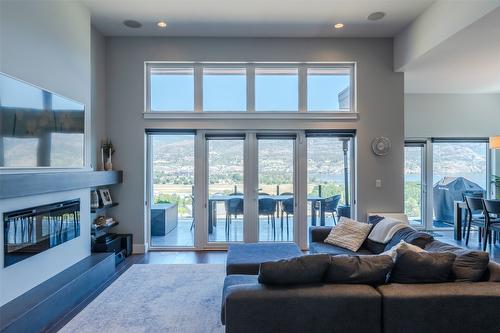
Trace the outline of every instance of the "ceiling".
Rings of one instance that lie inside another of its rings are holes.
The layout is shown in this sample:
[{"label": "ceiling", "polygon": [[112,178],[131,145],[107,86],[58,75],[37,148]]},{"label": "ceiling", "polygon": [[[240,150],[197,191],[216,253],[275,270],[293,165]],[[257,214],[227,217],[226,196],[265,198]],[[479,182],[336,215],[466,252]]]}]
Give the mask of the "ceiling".
[{"label": "ceiling", "polygon": [[[436,0],[81,0],[91,11],[93,24],[106,36],[186,36],[209,37],[392,37],[412,21]],[[386,17],[379,21],[367,21],[368,14],[381,10],[386,13]],[[143,28],[135,29],[124,26],[123,21],[127,19],[137,20],[143,24]],[[165,20],[168,24],[168,29],[160,29],[155,25],[160,20]],[[343,29],[334,29],[333,25],[340,22],[346,25]]]},{"label": "ceiling", "polygon": [[410,93],[500,93],[500,8],[497,8],[479,20],[460,31],[432,49],[405,69],[405,92]]}]

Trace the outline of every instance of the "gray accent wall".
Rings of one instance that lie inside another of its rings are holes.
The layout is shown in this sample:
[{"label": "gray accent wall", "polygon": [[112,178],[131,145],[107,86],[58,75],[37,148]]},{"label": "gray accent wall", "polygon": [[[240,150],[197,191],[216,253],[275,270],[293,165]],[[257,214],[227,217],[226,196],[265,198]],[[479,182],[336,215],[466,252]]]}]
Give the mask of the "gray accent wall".
[{"label": "gray accent wall", "polygon": [[[401,212],[403,208],[404,86],[402,73],[393,72],[393,48],[392,39],[330,39],[214,38],[179,38],[113,37],[107,39],[106,52],[106,84],[107,100],[106,125],[108,134],[117,148],[113,158],[114,166],[124,170],[124,183],[113,192],[114,199],[122,204],[114,209],[115,216],[120,222],[119,231],[133,233],[135,245],[143,245],[146,238],[144,230],[145,160],[145,128],[267,128],[271,129],[296,128],[357,129],[356,148],[357,212],[359,219],[364,219],[367,212]],[[262,121],[214,121],[210,122],[173,120],[143,120],[144,102],[144,61],[320,61],[326,62],[357,61],[357,100],[359,119],[354,121],[308,121],[302,122],[270,120]],[[387,157],[376,157],[371,150],[371,140],[378,136],[386,136],[392,140],[392,151]],[[375,179],[382,179],[382,188],[375,188]]]},{"label": "gray accent wall", "polygon": [[106,138],[106,72],[105,64],[106,60],[106,39],[93,25],[91,28],[91,105],[92,112],[91,131],[91,154],[94,170],[100,170],[101,166],[100,142]]}]

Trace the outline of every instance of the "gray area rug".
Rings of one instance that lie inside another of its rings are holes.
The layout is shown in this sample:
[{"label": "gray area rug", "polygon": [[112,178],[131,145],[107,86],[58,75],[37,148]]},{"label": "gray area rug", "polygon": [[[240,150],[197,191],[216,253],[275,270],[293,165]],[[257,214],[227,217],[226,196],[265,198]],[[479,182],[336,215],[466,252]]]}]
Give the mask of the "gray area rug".
[{"label": "gray area rug", "polygon": [[207,332],[224,332],[223,327],[220,322],[220,310],[222,287],[225,274],[224,265],[201,264],[185,265],[135,264],[125,272],[67,324],[59,332],[118,332],[122,333],[129,332],[137,333],[142,332],[184,332],[188,333]]}]

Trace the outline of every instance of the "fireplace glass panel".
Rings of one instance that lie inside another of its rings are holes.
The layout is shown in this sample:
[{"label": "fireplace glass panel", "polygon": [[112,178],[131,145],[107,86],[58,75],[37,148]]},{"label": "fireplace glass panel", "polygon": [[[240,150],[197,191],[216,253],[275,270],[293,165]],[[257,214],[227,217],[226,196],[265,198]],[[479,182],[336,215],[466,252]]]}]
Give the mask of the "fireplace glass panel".
[{"label": "fireplace glass panel", "polygon": [[3,213],[4,237],[4,268],[80,236],[80,200],[77,199],[10,212]]}]

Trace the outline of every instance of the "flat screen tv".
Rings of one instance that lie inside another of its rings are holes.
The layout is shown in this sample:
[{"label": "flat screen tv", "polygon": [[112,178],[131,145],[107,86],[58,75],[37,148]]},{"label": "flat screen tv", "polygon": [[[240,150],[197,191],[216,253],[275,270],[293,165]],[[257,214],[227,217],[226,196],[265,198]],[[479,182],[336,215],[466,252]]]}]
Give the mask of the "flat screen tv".
[{"label": "flat screen tv", "polygon": [[82,168],[86,165],[84,159],[85,149],[85,108],[83,104],[66,98],[12,77],[0,72],[0,168],[16,169],[21,168]]}]

